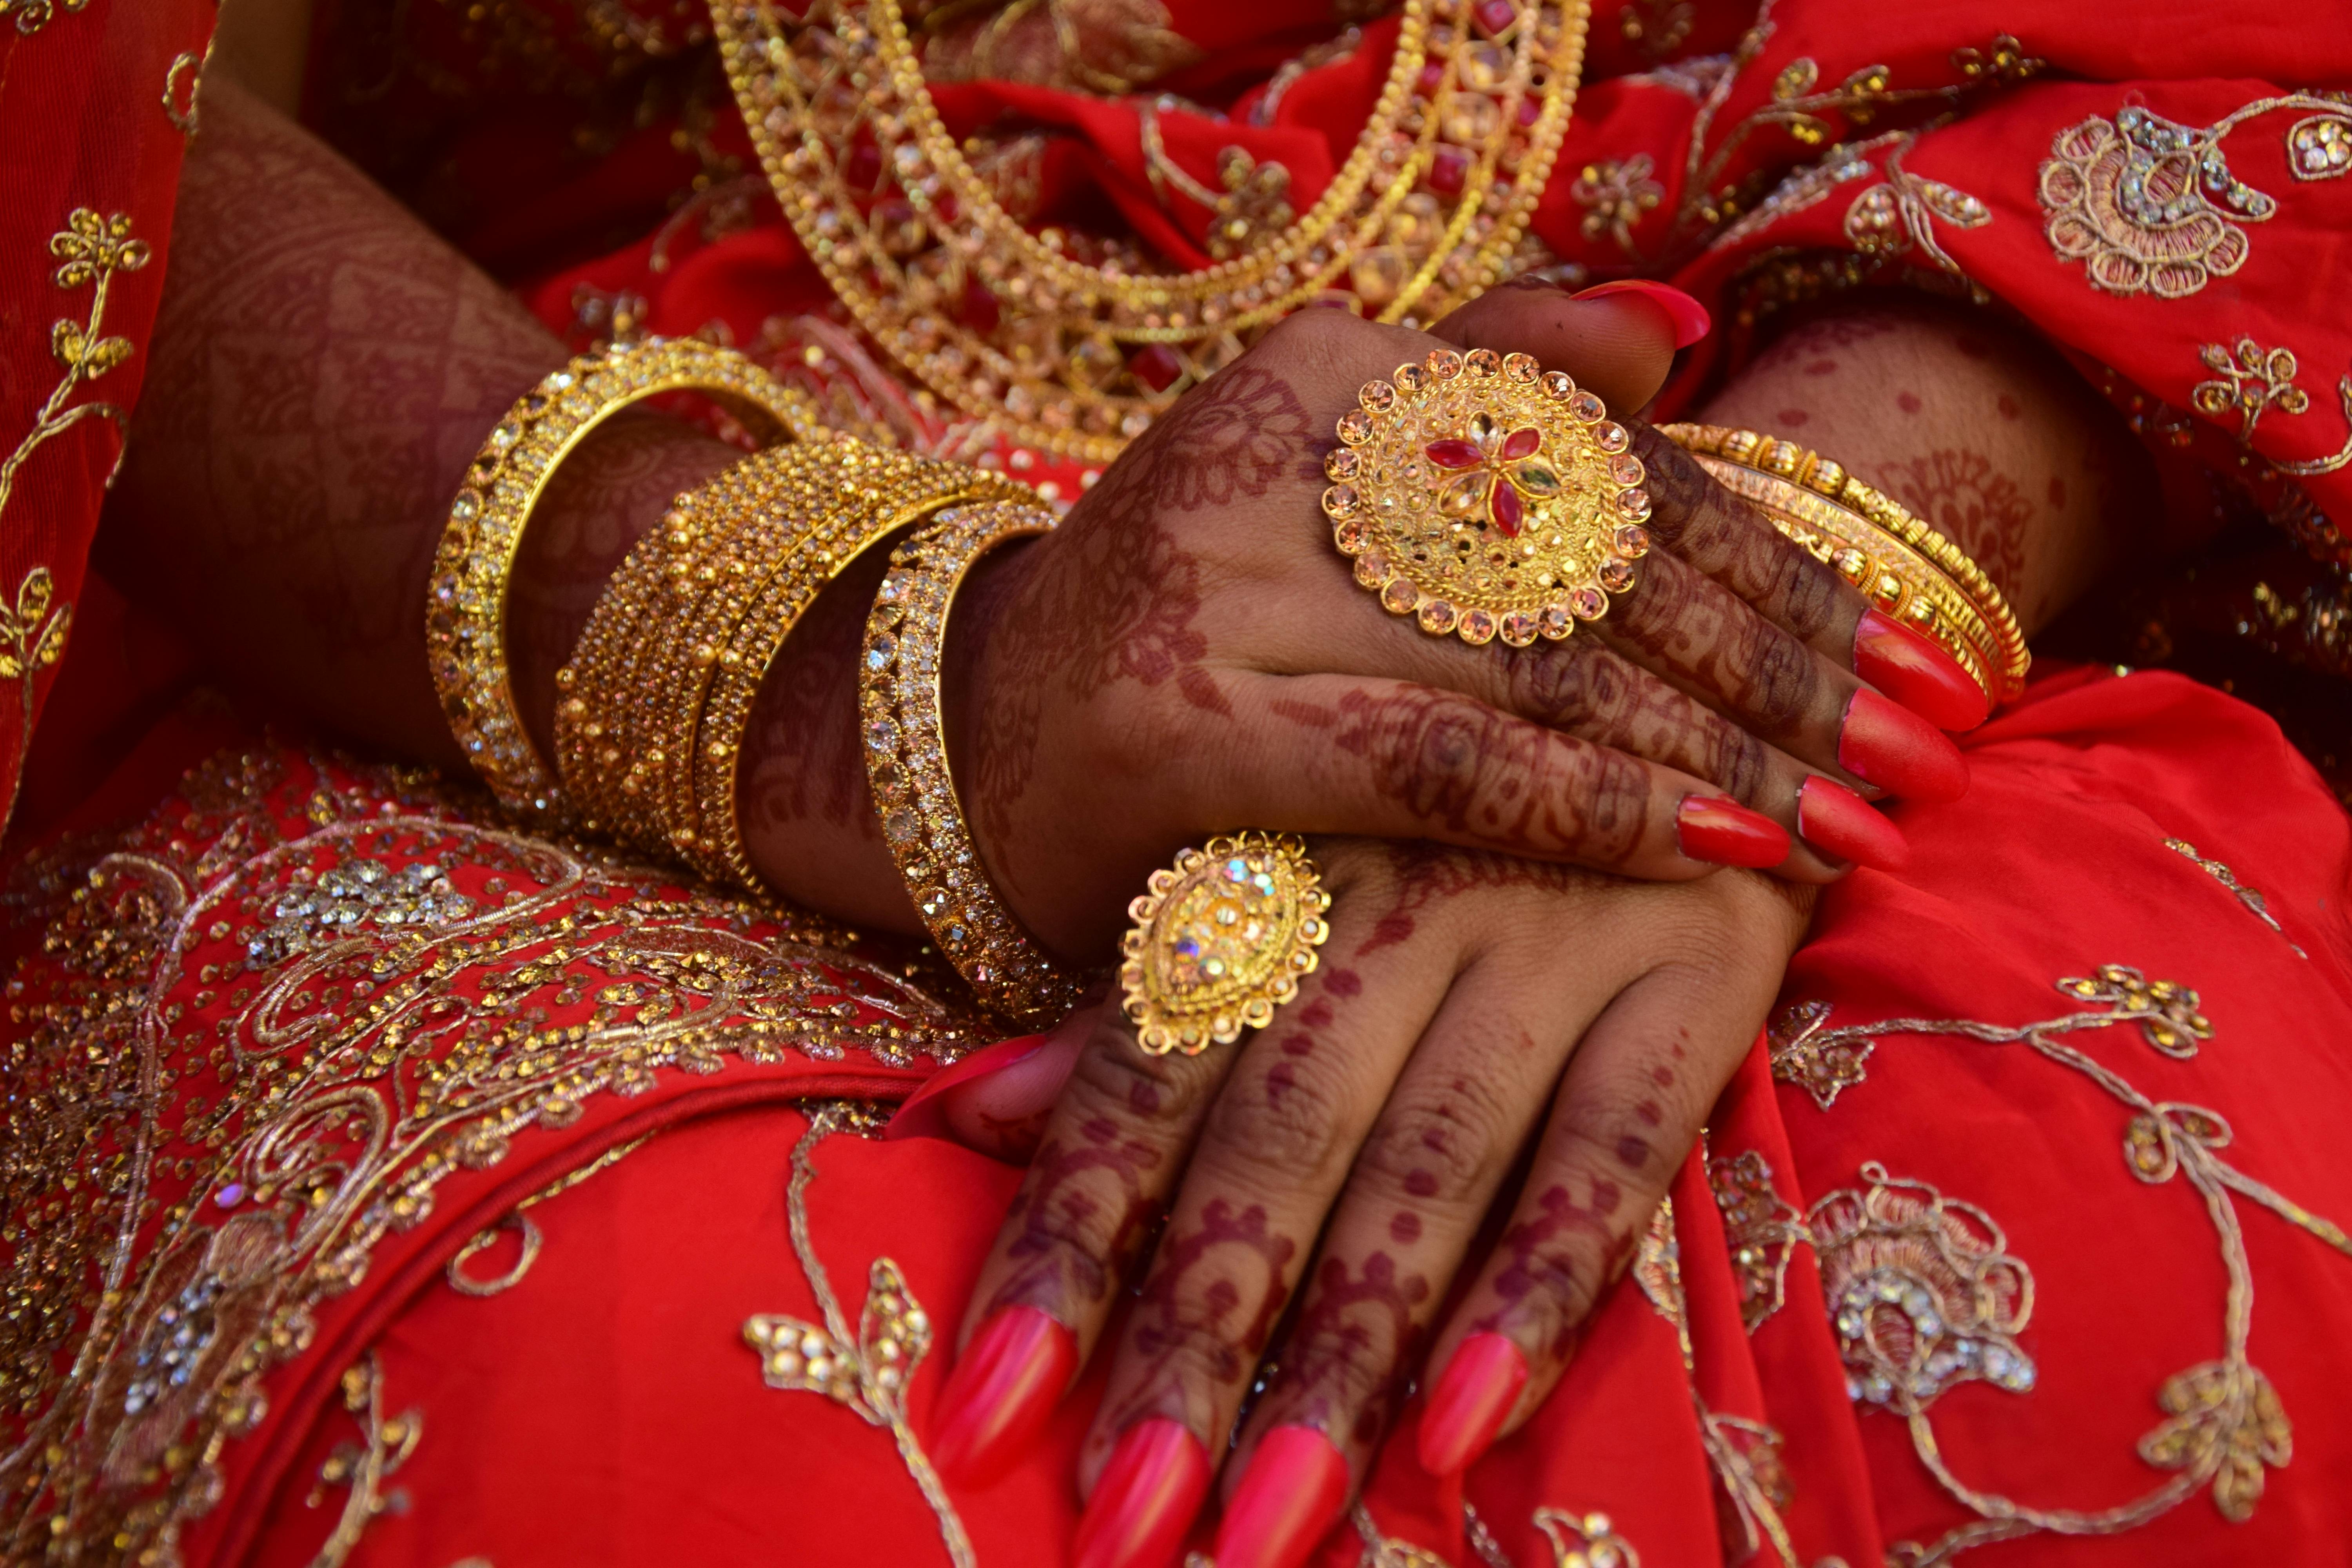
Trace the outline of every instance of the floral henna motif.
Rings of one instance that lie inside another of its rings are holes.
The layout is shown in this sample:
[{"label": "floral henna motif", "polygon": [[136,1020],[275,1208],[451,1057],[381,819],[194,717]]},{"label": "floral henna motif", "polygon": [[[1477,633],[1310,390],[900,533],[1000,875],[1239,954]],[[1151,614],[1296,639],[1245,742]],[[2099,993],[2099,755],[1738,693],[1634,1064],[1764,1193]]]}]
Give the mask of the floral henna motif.
[{"label": "floral henna motif", "polygon": [[[1601,1286],[1631,1255],[1636,1237],[1611,1222],[1622,1202],[1622,1189],[1606,1178],[1593,1178],[1588,1203],[1577,1205],[1565,1183],[1550,1185],[1537,1198],[1539,1213],[1516,1222],[1505,1231],[1498,1245],[1507,1262],[1496,1273],[1491,1287],[1507,1305],[1481,1319],[1475,1327],[1482,1331],[1500,1329],[1507,1322],[1530,1323],[1542,1332],[1546,1354],[1564,1356],[1580,1327],[1585,1311]],[[1572,1238],[1581,1236],[1601,1243],[1597,1268],[1590,1242],[1580,1247]]]},{"label": "floral henna motif", "polygon": [[1116,1431],[1164,1398],[1171,1386],[1171,1373],[1184,1357],[1219,1384],[1241,1384],[1264,1352],[1286,1299],[1285,1279],[1299,1243],[1269,1227],[1264,1205],[1253,1205],[1238,1212],[1224,1199],[1207,1204],[1195,1229],[1169,1238],[1138,1302],[1132,1342],[1147,1363],[1125,1408],[1105,1425]]},{"label": "floral henna motif", "polygon": [[1034,1306],[1066,1323],[1079,1306],[1105,1300],[1151,1229],[1159,1205],[1142,1195],[1142,1174],[1159,1165],[1160,1152],[1144,1142],[1123,1138],[1114,1122],[1099,1117],[1078,1129],[1084,1142],[1072,1146],[1056,1138],[1042,1146],[1007,1217],[1022,1228],[1005,1251],[1018,1265],[992,1298],[990,1311],[1013,1304]]},{"label": "floral henna motif", "polygon": [[[1390,1253],[1376,1250],[1363,1260],[1360,1277],[1351,1279],[1346,1260],[1327,1257],[1318,1268],[1315,1289],[1281,1352],[1282,1377],[1274,1396],[1283,1420],[1318,1426],[1331,1436],[1370,1445],[1385,1430],[1418,1361],[1424,1331],[1415,1319],[1433,1293],[1427,1279],[1419,1273],[1401,1274]],[[1345,1432],[1333,1429],[1332,1423],[1344,1417],[1349,1423]]]},{"label": "floral henna motif", "polygon": [[2034,508],[2022,488],[1983,453],[1963,448],[1941,448],[1911,462],[1885,465],[1888,490],[1907,508],[1959,545],[1990,575],[2005,595],[2017,595],[2024,576],[2025,538],[2034,521]]}]

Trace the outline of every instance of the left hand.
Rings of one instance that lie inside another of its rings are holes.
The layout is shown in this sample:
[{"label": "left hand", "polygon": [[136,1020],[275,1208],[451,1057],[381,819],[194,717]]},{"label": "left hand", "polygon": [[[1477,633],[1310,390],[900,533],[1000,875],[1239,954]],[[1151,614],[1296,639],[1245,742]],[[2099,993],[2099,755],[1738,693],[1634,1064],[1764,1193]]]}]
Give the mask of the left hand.
[{"label": "left hand", "polygon": [[[1424,1465],[1454,1471],[1534,1412],[1562,1373],[1601,1289],[1617,1275],[1725,1083],[1748,1051],[1810,912],[1811,891],[1736,870],[1691,883],[1647,884],[1436,846],[1332,839],[1314,847],[1334,900],[1322,965],[1265,1030],[1196,1058],[1146,1056],[1113,1000],[1072,1016],[1017,1070],[966,1085],[948,1121],[1002,1127],[1044,1101],[1066,1069],[1027,1178],[973,1292],[958,1364],[934,1419],[934,1458],[959,1479],[976,1480],[1016,1459],[1099,1341],[1146,1243],[1161,1235],[1115,1355],[1080,1469],[1090,1503],[1078,1557],[1089,1568],[1160,1563],[1183,1536],[1262,1362],[1279,1365],[1226,1463],[1220,1568],[1265,1568],[1300,1562],[1356,1487],[1416,1372],[1432,1393],[1418,1438]],[[1449,1320],[1436,1316],[1521,1151],[1533,1138],[1537,1153],[1500,1242]],[[1302,1281],[1310,1281],[1286,1344],[1267,1343]]]}]

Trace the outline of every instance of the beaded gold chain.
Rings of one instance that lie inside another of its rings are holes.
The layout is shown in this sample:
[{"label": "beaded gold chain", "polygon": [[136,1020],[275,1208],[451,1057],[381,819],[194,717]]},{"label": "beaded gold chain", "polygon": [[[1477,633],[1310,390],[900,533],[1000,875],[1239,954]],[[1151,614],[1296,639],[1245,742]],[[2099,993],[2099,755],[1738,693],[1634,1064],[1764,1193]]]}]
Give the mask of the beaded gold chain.
[{"label": "beaded gold chain", "polygon": [[798,18],[768,0],[720,0],[711,7],[729,78],[774,193],[803,245],[861,328],[928,392],[1016,442],[1085,461],[1108,461],[1181,394],[1241,353],[1250,336],[1303,304],[1340,292],[1378,319],[1412,324],[1434,318],[1534,261],[1525,231],[1567,129],[1582,58],[1591,0],[1405,0],[1391,68],[1356,149],[1309,211],[1219,264],[1192,272],[1143,273],[1081,261],[1058,230],[1033,234],[1006,210],[941,122],[897,0],[817,0]]}]

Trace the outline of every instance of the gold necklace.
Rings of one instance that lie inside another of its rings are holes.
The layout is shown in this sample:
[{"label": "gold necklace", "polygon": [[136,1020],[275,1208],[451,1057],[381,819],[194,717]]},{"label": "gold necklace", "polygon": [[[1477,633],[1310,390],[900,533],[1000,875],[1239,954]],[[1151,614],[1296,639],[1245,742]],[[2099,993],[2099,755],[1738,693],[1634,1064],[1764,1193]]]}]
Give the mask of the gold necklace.
[{"label": "gold necklace", "polygon": [[1057,230],[1032,233],[1007,211],[941,123],[897,0],[818,0],[798,19],[766,0],[713,0],[713,16],[729,77],[772,189],[801,242],[863,331],[910,374],[920,400],[992,423],[1007,440],[1086,462],[1108,462],[1183,391],[1239,354],[1256,332],[1301,305],[1338,296],[1381,321],[1426,322],[1534,261],[1525,229],[1564,138],[1580,68],[1591,0],[1405,0],[1394,59],[1360,142],[1312,209],[1286,226],[1246,235],[1231,258],[1199,271],[1158,273],[1079,260]]}]

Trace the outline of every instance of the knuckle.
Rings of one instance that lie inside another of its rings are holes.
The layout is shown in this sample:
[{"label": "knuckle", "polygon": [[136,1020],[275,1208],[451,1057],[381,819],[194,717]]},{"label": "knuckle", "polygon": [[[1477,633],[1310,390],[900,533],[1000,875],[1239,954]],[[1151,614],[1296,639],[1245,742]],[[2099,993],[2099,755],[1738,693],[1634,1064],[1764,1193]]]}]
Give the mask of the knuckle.
[{"label": "knuckle", "polygon": [[1066,1107],[1082,1122],[1104,1120],[1118,1127],[1140,1129],[1160,1121],[1178,1121],[1212,1083],[1213,1070],[1202,1068],[1207,1058],[1149,1055],[1136,1042],[1133,1030],[1111,1005],[1104,1007],[1079,1053],[1063,1094]]},{"label": "knuckle", "polygon": [[1772,747],[1751,732],[1709,713],[1706,721],[1702,761],[1704,774],[1736,798],[1753,806],[1761,798],[1772,770]]},{"label": "knuckle", "polygon": [[1316,1058],[1284,1058],[1261,1075],[1237,1076],[1211,1109],[1195,1161],[1219,1178],[1249,1184],[1271,1179],[1292,1185],[1344,1169],[1353,1152],[1348,1116],[1349,1092],[1335,1072]]},{"label": "knuckle", "polygon": [[1501,1102],[1501,1093],[1474,1068],[1439,1095],[1415,1089],[1401,1089],[1358,1160],[1355,1177],[1382,1197],[1402,1197],[1423,1205],[1459,1208],[1472,1206],[1497,1173],[1515,1145],[1516,1119]]},{"label": "knuckle", "polygon": [[1743,710],[1769,734],[1786,733],[1811,710],[1821,689],[1821,671],[1811,651],[1797,640],[1751,613],[1742,618],[1748,623],[1739,641],[1744,644],[1738,660],[1741,677],[1738,700]]}]

